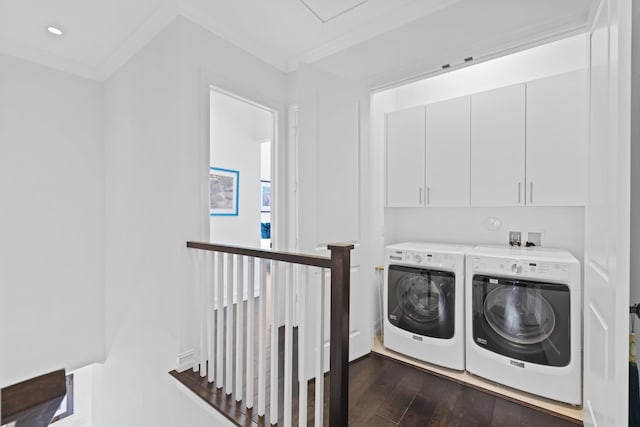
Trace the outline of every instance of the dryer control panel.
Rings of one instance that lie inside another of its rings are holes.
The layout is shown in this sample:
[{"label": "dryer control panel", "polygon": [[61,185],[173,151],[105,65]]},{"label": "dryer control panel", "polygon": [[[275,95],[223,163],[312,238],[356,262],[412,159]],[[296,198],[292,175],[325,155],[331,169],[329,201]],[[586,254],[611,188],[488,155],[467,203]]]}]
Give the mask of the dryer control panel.
[{"label": "dryer control panel", "polygon": [[519,276],[531,278],[543,278],[547,280],[566,281],[570,279],[570,270],[569,265],[565,263],[543,262],[528,260],[497,258],[473,257],[472,262],[472,268],[473,272],[479,272],[496,274],[504,276]]}]

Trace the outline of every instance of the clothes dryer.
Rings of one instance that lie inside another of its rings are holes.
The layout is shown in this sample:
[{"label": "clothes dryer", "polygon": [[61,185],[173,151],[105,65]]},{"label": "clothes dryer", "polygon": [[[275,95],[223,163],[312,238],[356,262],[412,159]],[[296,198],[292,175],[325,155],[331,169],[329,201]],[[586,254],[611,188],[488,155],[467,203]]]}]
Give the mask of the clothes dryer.
[{"label": "clothes dryer", "polygon": [[581,357],[582,334],[581,321],[581,273],[579,261],[566,250],[539,248],[518,248],[479,246],[468,252],[466,260],[466,306],[467,310],[466,369],[471,373],[508,386],[548,398],[576,405],[582,404]]}]

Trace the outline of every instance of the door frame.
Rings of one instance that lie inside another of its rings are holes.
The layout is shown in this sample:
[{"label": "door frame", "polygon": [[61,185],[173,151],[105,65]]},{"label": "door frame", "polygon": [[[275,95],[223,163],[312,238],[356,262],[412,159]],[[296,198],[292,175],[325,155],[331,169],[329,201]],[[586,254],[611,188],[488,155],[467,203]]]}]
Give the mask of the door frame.
[{"label": "door frame", "polygon": [[[606,84],[607,114],[599,118],[599,127],[606,127],[602,132],[613,151],[611,159],[605,158],[605,171],[610,173],[607,191],[613,191],[613,207],[613,214],[604,218],[610,231],[601,248],[595,248],[605,253],[591,256],[590,233],[590,207],[604,202],[591,199],[592,182],[589,183],[590,197],[585,210],[585,242],[583,322],[584,340],[583,416],[585,426],[597,426],[599,419],[607,425],[626,425],[628,420],[628,383],[629,375],[628,360],[630,276],[631,173],[631,43],[632,37],[631,20],[632,0],[599,0],[590,31],[590,85],[591,89],[594,59],[592,45],[593,36],[597,30],[607,32],[607,69]],[[589,114],[590,156],[594,146],[592,113]],[[590,91],[590,112],[593,108],[594,93]],[[606,27],[599,19],[606,13]],[[592,323],[599,325],[599,329],[591,328]]]},{"label": "door frame", "polygon": [[212,91],[225,95],[259,108],[272,114],[271,183],[271,190],[272,206],[271,213],[272,233],[271,240],[273,249],[280,249],[284,243],[286,234],[281,228],[280,224],[286,223],[286,218],[281,217],[286,214],[286,209],[282,209],[283,198],[277,196],[286,192],[285,181],[282,177],[282,162],[280,158],[283,151],[281,138],[282,110],[277,101],[260,93],[249,93],[238,85],[214,73],[204,72],[201,76],[200,88],[201,102],[201,165],[202,173],[200,181],[200,191],[202,203],[201,209],[202,215],[200,230],[200,239],[209,242],[210,236],[209,196],[210,138],[211,134],[210,123],[211,112],[210,105]]}]

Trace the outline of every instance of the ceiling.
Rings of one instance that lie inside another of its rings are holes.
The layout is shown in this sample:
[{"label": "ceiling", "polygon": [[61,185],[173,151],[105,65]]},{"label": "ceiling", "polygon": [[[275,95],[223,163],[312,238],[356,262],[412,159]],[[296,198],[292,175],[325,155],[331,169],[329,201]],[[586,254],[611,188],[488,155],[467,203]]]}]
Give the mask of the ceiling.
[{"label": "ceiling", "polygon": [[362,81],[371,87],[378,87],[402,80],[407,80],[441,71],[444,64],[453,66],[465,64],[465,58],[473,57],[475,61],[487,59],[574,34],[584,32],[588,29],[598,2],[587,0],[463,0],[417,19],[412,22],[320,59],[317,63],[331,72],[353,80]]},{"label": "ceiling", "polygon": [[[283,71],[293,71],[300,62],[326,61],[329,67],[343,62],[354,69],[346,74],[359,77],[385,74],[385,70],[367,65],[377,56],[377,62],[412,59],[415,49],[434,58],[447,49],[459,50],[466,42],[471,48],[478,39],[495,44],[502,38],[513,38],[510,32],[521,38],[535,37],[537,32],[562,31],[588,22],[592,0],[284,0],[0,0],[0,52],[20,57],[97,80],[103,80],[124,63],[178,15],[188,18]],[[57,38],[46,31],[48,25],[59,26],[66,34]]]}]

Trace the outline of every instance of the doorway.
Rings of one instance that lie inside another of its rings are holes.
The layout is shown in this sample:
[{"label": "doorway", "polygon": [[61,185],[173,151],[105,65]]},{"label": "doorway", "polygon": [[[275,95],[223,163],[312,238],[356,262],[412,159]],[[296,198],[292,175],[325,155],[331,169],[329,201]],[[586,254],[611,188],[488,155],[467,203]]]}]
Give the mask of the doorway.
[{"label": "doorway", "polygon": [[210,177],[209,181],[210,241],[215,243],[265,249],[272,248],[273,222],[274,218],[272,184],[273,147],[276,113],[271,109],[217,88],[210,87],[210,118],[209,151]]}]

